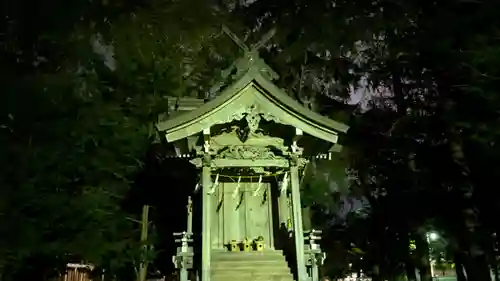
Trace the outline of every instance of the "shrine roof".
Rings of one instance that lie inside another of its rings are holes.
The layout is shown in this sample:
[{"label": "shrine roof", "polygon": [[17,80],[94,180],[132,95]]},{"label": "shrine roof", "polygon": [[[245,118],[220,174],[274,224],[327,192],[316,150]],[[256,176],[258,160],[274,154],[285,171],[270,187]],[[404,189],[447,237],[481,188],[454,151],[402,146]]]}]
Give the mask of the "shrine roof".
[{"label": "shrine roof", "polygon": [[196,109],[182,114],[174,118],[159,122],[156,126],[159,131],[163,132],[168,142],[176,141],[201,132],[205,129],[217,124],[230,123],[234,118],[235,114],[244,114],[249,106],[257,107],[260,113],[272,115],[274,120],[279,120],[279,123],[292,126],[299,129],[308,134],[323,140],[334,143],[338,140],[338,132],[346,132],[349,127],[343,123],[337,122],[310,110],[293,99],[280,89],[268,78],[263,75],[262,70],[257,67],[250,67],[242,77],[222,91],[220,95]]}]

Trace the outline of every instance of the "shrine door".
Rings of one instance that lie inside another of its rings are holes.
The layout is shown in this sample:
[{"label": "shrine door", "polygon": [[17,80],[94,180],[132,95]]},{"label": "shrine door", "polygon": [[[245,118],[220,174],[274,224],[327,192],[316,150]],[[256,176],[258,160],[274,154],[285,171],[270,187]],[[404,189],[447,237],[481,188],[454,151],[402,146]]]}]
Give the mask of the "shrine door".
[{"label": "shrine door", "polygon": [[211,227],[212,235],[212,249],[219,249],[224,248],[231,240],[235,240],[239,243],[245,239],[253,240],[260,236],[263,236],[265,248],[269,249],[274,247],[273,240],[271,199],[270,194],[270,183],[261,183],[259,192],[255,192],[259,185],[258,183],[245,182],[241,182],[238,189],[238,184],[231,182],[218,183],[219,184],[212,198],[212,207],[214,210]]}]

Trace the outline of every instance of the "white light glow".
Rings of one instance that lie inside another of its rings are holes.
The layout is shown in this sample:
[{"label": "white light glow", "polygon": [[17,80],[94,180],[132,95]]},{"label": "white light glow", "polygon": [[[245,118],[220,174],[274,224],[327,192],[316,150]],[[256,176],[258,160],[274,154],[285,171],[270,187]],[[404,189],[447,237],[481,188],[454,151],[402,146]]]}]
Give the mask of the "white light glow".
[{"label": "white light glow", "polygon": [[439,239],[439,235],[438,234],[434,232],[430,232],[429,234],[428,232],[428,237],[430,241],[437,241],[435,240]]}]

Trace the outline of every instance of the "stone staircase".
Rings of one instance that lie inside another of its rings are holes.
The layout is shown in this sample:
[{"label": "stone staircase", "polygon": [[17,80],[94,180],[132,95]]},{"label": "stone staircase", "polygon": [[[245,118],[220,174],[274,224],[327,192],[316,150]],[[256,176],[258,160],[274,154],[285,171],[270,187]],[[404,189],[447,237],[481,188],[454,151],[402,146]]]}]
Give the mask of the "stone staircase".
[{"label": "stone staircase", "polygon": [[274,250],[267,250],[260,252],[255,251],[247,252],[230,252],[221,250],[212,252],[211,261],[211,267],[212,281],[293,281],[293,277],[287,263],[282,251]]}]

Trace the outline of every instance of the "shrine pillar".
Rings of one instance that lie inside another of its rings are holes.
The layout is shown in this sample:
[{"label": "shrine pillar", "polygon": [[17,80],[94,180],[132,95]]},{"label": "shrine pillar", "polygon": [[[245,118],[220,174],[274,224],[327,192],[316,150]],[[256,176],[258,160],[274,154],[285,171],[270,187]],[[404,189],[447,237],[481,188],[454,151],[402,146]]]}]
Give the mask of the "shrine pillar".
[{"label": "shrine pillar", "polygon": [[303,228],[302,215],[301,200],[299,184],[298,159],[294,156],[290,162],[291,192],[293,218],[294,238],[295,242],[297,265],[297,271],[298,281],[304,281],[308,279],[306,269],[305,263],[304,248],[304,239]]},{"label": "shrine pillar", "polygon": [[212,205],[210,191],[212,183],[211,182],[211,158],[208,152],[208,139],[210,135],[209,129],[204,130],[205,144],[205,154],[203,155],[202,168],[202,239],[202,254],[201,281],[210,281],[211,273],[210,269],[211,267],[211,263],[210,259],[211,255],[211,228],[210,230],[212,213],[211,211]]},{"label": "shrine pillar", "polygon": [[211,197],[209,193],[210,192],[211,178],[211,169],[209,165],[203,163],[202,172],[202,186],[203,184],[202,193],[202,209],[203,207],[202,221],[202,281],[210,281],[210,263],[211,239],[210,235],[211,233],[210,229],[211,221],[210,222],[211,214]]}]

